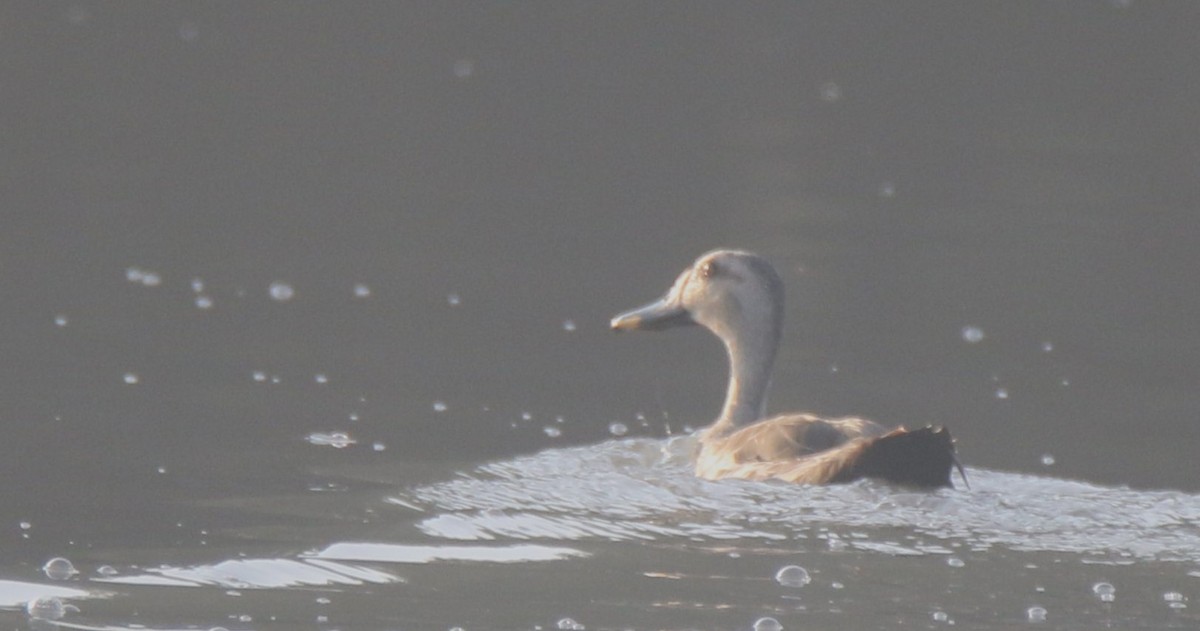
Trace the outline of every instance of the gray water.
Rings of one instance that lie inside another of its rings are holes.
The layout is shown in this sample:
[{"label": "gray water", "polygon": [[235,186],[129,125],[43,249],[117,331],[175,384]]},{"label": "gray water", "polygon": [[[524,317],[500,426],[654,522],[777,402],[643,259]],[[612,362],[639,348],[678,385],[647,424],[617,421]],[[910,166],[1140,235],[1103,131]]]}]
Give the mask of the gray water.
[{"label": "gray water", "polygon": [[[0,626],[21,629],[752,629],[786,628],[1185,629],[1200,627],[1200,381],[1198,76],[1192,5],[1117,1],[1021,4],[899,2],[775,4],[641,3],[9,3],[0,8],[0,350]],[[920,494],[870,482],[824,488],[695,479],[689,471],[690,434],[716,414],[726,378],[721,346],[699,330],[613,336],[610,316],[657,296],[695,255],[719,245],[756,250],[775,262],[787,284],[789,313],[770,408],[862,415],[893,425],[946,424],[955,435],[971,486]]]}]

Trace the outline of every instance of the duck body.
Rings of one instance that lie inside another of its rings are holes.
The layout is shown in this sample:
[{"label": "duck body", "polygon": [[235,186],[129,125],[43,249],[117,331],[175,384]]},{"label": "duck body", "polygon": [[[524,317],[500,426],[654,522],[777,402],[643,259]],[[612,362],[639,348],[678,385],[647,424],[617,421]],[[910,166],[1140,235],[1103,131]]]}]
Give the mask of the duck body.
[{"label": "duck body", "polygon": [[921,487],[951,486],[950,473],[956,463],[953,442],[946,429],[927,427],[912,431],[901,428],[890,431],[870,420],[853,417],[829,419],[806,413],[765,418],[766,390],[782,330],[783,284],[774,268],[760,256],[739,250],[716,250],[703,255],[684,271],[665,296],[655,302],[613,318],[614,330],[655,330],[688,325],[703,325],[724,342],[730,361],[730,380],[721,414],[713,424],[701,432],[695,474],[706,479],[736,478],[754,480],[776,479],[795,483],[822,484],[846,482],[869,476],[900,484]]}]

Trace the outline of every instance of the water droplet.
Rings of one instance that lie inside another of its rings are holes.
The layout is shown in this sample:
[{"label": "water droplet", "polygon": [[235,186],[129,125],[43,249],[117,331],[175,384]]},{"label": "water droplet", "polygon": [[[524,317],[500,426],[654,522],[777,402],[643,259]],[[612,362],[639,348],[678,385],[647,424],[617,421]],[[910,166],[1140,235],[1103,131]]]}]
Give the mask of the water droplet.
[{"label": "water droplet", "polygon": [[803,587],[811,582],[811,577],[805,568],[794,565],[788,565],[779,569],[775,576],[775,580],[781,585],[787,587]]},{"label": "water droplet", "polygon": [[318,384],[328,384],[328,378],[326,374],[322,373],[317,373],[314,377],[314,381]]},{"label": "water droplet", "polygon": [[179,28],[179,35],[182,40],[186,42],[192,42],[198,39],[200,33],[198,25],[190,21],[188,22],[184,22]]},{"label": "water droplet", "polygon": [[135,267],[130,267],[125,270],[125,277],[128,282],[139,283],[142,281],[144,275],[143,271]]},{"label": "water droplet", "polygon": [[32,528],[32,524],[27,521],[23,521],[19,523],[19,526],[21,530],[29,530]]},{"label": "water droplet", "polygon": [[782,631],[783,627],[781,623],[777,619],[770,617],[762,617],[755,621],[753,625],[753,631]]},{"label": "water droplet", "polygon": [[609,424],[608,429],[609,433],[615,436],[624,436],[628,431],[628,427],[624,424],[620,422],[613,422]]},{"label": "water droplet", "polygon": [[961,559],[954,556],[947,558],[946,562],[948,566],[958,568],[965,567],[965,562]]},{"label": "water droplet", "polygon": [[123,375],[123,379],[124,383],[132,385],[134,384],[138,384],[140,380],[139,376],[134,373],[130,372]]},{"label": "water droplet", "polygon": [[158,466],[156,469],[157,473],[162,474],[166,474],[168,470],[165,466]]},{"label": "water droplet", "polygon": [[75,567],[68,559],[61,557],[55,557],[46,562],[42,569],[46,576],[52,580],[65,580],[78,573]]},{"label": "water droplet", "polygon": [[830,588],[837,590],[844,589],[844,584],[840,582],[835,581],[830,584]]},{"label": "water droplet", "polygon": [[203,295],[199,295],[195,297],[194,302],[195,306],[200,309],[207,310],[212,308],[214,303],[210,297]]},{"label": "water droplet", "polygon": [[360,415],[359,414],[355,412],[351,412],[348,416],[349,421],[355,422],[359,420],[360,419]]},{"label": "water droplet", "polygon": [[1044,607],[1034,605],[1026,610],[1027,618],[1030,623],[1041,623],[1046,621],[1047,611]]},{"label": "water droplet", "polygon": [[148,271],[143,273],[141,282],[144,286],[151,287],[155,287],[161,284],[161,277],[158,273]]},{"label": "water droplet", "polygon": [[894,183],[890,181],[885,181],[880,185],[879,192],[879,196],[885,198],[890,198],[895,196],[896,192],[896,187]]},{"label": "water droplet", "polygon": [[1185,595],[1177,591],[1169,591],[1162,594],[1163,599],[1171,609],[1183,609],[1187,607],[1186,602],[1187,599]]},{"label": "water droplet", "polygon": [[372,449],[377,452],[381,452],[386,450],[386,446],[385,443],[376,441],[372,445]]},{"label": "water droplet", "polygon": [[79,25],[86,21],[90,16],[89,11],[84,7],[76,5],[69,8],[66,13],[66,17],[69,22],[74,25]]},{"label": "water droplet", "polygon": [[326,605],[332,602],[330,598],[321,596],[314,599],[317,604]]},{"label": "water droplet", "polygon": [[831,103],[839,101],[843,95],[841,87],[836,83],[831,81],[825,83],[820,86],[820,97],[823,101]]},{"label": "water droplet", "polygon": [[532,420],[533,417],[531,413],[527,412],[522,412],[521,417],[522,421],[528,421]]},{"label": "water droplet", "polygon": [[967,325],[963,327],[961,331],[962,339],[967,342],[973,344],[981,342],[984,339],[985,335],[982,329],[976,326]]},{"label": "water droplet", "polygon": [[327,433],[319,432],[315,432],[306,436],[306,440],[311,444],[319,446],[328,446],[340,449],[348,447],[358,442],[345,432],[331,432]]},{"label": "water droplet", "polygon": [[359,298],[365,298],[371,296],[371,290],[368,285],[363,283],[359,283],[354,285],[353,291],[354,297]]},{"label": "water droplet", "polygon": [[102,565],[96,569],[96,573],[102,576],[109,577],[117,575],[118,571],[114,567],[110,565]]},{"label": "water droplet", "polygon": [[569,617],[564,617],[557,622],[556,625],[558,629],[568,631],[585,631],[586,627],[573,619]]},{"label": "water droplet", "polygon": [[1098,582],[1093,585],[1092,588],[1093,593],[1103,602],[1113,602],[1115,599],[1115,588],[1111,583],[1105,582]]},{"label": "water droplet", "polygon": [[447,404],[439,400],[440,401],[435,401],[432,405],[433,410],[438,413],[444,412],[448,409]]},{"label": "water droplet", "polygon": [[572,332],[576,330],[576,325],[574,321],[569,319],[563,321],[562,326],[563,330],[568,332]]},{"label": "water droplet", "polygon": [[1047,453],[1041,456],[1040,461],[1043,466],[1050,466],[1054,465],[1056,461],[1054,455]]},{"label": "water droplet", "polygon": [[246,614],[241,614],[243,615],[238,616],[238,620],[242,622],[252,622],[254,618],[250,615]]},{"label": "water droplet", "polygon": [[454,61],[453,70],[455,76],[460,79],[466,79],[471,77],[475,70],[475,64],[474,60],[465,58]]},{"label": "water droplet", "polygon": [[40,597],[29,601],[26,605],[26,613],[31,618],[42,620],[58,620],[62,618],[66,615],[66,607],[60,599],[55,597]]},{"label": "water droplet", "polygon": [[948,623],[950,619],[947,613],[943,611],[939,610],[932,612],[932,619],[936,622]]},{"label": "water droplet", "polygon": [[840,369],[838,365],[834,364],[830,366],[830,372],[833,373],[838,373]]},{"label": "water droplet", "polygon": [[1060,382],[1063,387],[1067,387],[1070,386],[1070,380],[1065,378]]},{"label": "water droplet", "polygon": [[562,433],[561,429],[555,426],[544,426],[543,431],[548,437],[555,438],[560,437]]},{"label": "water droplet", "polygon": [[1007,399],[1009,396],[1009,391],[1005,388],[998,388],[995,392],[996,398],[1001,399]]},{"label": "water droplet", "polygon": [[190,284],[193,292],[198,293],[202,292],[205,286],[203,280],[199,278],[193,278]]},{"label": "water droplet", "polygon": [[66,315],[59,314],[54,317],[54,322],[56,326],[61,327],[65,327],[68,323],[68,319]]},{"label": "water droplet", "polygon": [[1054,346],[1052,342],[1048,341],[1044,341],[1041,347],[1044,352],[1051,352],[1054,350]]},{"label": "water droplet", "polygon": [[270,378],[270,382],[273,384],[279,384],[283,381],[279,375],[272,375]]},{"label": "water droplet", "polygon": [[287,301],[293,298],[295,293],[294,288],[289,284],[281,281],[271,282],[268,288],[268,293],[272,299],[281,302]]},{"label": "water droplet", "polygon": [[447,301],[450,306],[457,306],[461,304],[461,299],[458,293],[450,293],[447,297]]},{"label": "water droplet", "polygon": [[265,382],[267,379],[267,375],[262,371],[253,371],[252,376],[253,380],[257,382]]}]

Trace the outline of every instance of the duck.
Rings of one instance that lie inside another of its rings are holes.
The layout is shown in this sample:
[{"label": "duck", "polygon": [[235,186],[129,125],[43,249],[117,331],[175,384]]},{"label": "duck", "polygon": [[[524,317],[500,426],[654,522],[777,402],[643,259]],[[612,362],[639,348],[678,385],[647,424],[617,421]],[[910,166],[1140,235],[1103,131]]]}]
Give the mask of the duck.
[{"label": "duck", "polygon": [[952,466],[963,472],[956,456],[954,441],[946,428],[930,426],[912,430],[901,427],[890,430],[871,420],[855,417],[825,418],[807,412],[766,417],[767,392],[784,327],[784,282],[772,264],[760,255],[744,250],[718,249],[703,254],[687,267],[661,299],[613,317],[610,327],[616,331],[655,331],[699,325],[723,341],[729,360],[729,379],[723,406],[715,422],[698,432],[698,449],[695,455],[695,475],[705,479],[779,480],[790,483],[820,485],[849,482],[870,477],[903,486],[922,488],[952,487]]}]

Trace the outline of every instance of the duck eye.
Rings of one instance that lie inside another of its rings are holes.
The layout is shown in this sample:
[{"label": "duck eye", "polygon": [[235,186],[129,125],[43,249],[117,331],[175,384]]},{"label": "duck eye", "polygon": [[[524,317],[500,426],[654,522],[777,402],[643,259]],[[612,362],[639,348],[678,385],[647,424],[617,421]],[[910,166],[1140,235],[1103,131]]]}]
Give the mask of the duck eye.
[{"label": "duck eye", "polygon": [[707,261],[701,266],[700,271],[702,277],[706,278],[711,278],[719,273],[719,267],[715,261]]}]

